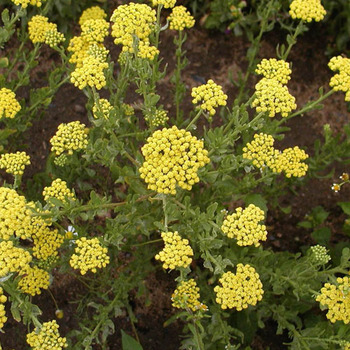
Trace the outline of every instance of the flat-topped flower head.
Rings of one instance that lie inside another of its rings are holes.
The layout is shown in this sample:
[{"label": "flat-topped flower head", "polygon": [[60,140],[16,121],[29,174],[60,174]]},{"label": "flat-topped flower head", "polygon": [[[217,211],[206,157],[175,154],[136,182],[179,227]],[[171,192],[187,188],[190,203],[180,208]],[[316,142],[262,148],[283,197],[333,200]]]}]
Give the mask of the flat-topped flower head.
[{"label": "flat-topped flower head", "polygon": [[43,2],[45,2],[45,0],[10,0],[17,6],[21,6],[23,8],[27,8],[29,4],[33,6],[41,7]]},{"label": "flat-topped flower head", "polygon": [[155,257],[156,260],[160,260],[163,264],[163,268],[172,270],[181,267],[185,267],[189,266],[192,261],[193,251],[189,244],[189,241],[186,239],[182,239],[176,230],[175,232],[162,232],[161,235],[165,245],[162,251],[158,253]]},{"label": "flat-topped flower head", "polygon": [[301,150],[298,146],[294,146],[296,147],[284,149],[282,152],[277,155],[273,171],[277,172],[281,172],[283,171],[288,178],[293,177],[301,177],[306,175],[308,169],[308,165],[303,162],[305,160],[309,157],[304,150]]},{"label": "flat-topped flower head", "polygon": [[275,161],[276,151],[273,146],[274,144],[274,138],[270,135],[262,133],[258,133],[260,134],[255,134],[253,140],[249,143],[243,148],[243,158],[247,159],[252,160],[253,165],[258,168],[271,167]]},{"label": "flat-topped flower head", "polygon": [[2,241],[0,244],[0,278],[7,276],[10,273],[21,273],[29,264],[32,260],[32,257],[29,252],[24,249],[14,246],[12,241]]},{"label": "flat-topped flower head", "polygon": [[102,43],[108,34],[109,24],[106,20],[102,19],[87,19],[89,20],[85,20],[81,26],[82,32],[81,31],[81,36],[85,38],[89,43],[98,42]]},{"label": "flat-topped flower head", "polygon": [[47,201],[51,198],[55,198],[63,202],[67,202],[67,199],[75,199],[75,195],[74,194],[67,186],[67,185],[66,181],[61,180],[63,179],[58,178],[52,182],[51,186],[48,186],[44,188],[43,192],[44,200]]},{"label": "flat-topped flower head", "polygon": [[255,269],[249,265],[238,264],[236,274],[229,271],[223,274],[219,281],[222,286],[217,286],[213,289],[216,293],[216,302],[221,305],[221,309],[235,309],[238,311],[248,308],[249,305],[256,305],[262,298],[264,292],[262,288],[262,284],[259,276]]},{"label": "flat-topped flower head", "polygon": [[150,45],[151,44],[147,41],[140,41],[138,47],[138,49],[137,56],[141,58],[147,59],[151,61],[153,61],[158,54],[159,54],[159,50],[154,46]]},{"label": "flat-topped flower head", "polygon": [[64,34],[59,32],[58,32],[56,24],[50,23],[52,25],[45,31],[44,38],[44,42],[52,48],[57,46],[65,40]]},{"label": "flat-topped flower head", "polygon": [[20,103],[16,100],[16,96],[14,92],[9,89],[5,88],[1,88],[0,91],[0,119],[4,117],[13,119],[16,115],[21,109]]},{"label": "flat-topped flower head", "polygon": [[191,95],[193,98],[192,103],[195,104],[200,103],[200,109],[208,111],[210,115],[215,115],[215,107],[222,106],[226,106],[227,95],[223,91],[221,86],[217,85],[214,81],[210,79],[207,83],[198,87],[193,87]]},{"label": "flat-topped flower head", "polygon": [[149,126],[157,127],[165,124],[169,119],[167,111],[166,111],[162,109],[158,109],[151,115],[152,114],[147,114],[145,115],[145,119]]},{"label": "flat-topped flower head", "polygon": [[200,297],[199,288],[196,283],[194,279],[191,279],[187,281],[182,281],[177,287],[171,297],[173,307],[183,309],[189,309],[195,312],[199,310],[207,311],[208,307],[199,301]]},{"label": "flat-topped flower head", "polygon": [[1,169],[5,169],[6,172],[10,174],[22,176],[24,171],[25,167],[30,164],[30,157],[24,152],[19,152],[19,151],[15,153],[10,153],[2,154],[0,157],[0,167]]},{"label": "flat-topped flower head", "polygon": [[79,25],[83,25],[85,21],[90,20],[105,19],[107,16],[106,12],[101,8],[98,6],[93,6],[83,11],[83,12],[79,19]]},{"label": "flat-topped flower head", "polygon": [[320,0],[293,0],[290,6],[289,15],[294,19],[299,19],[306,22],[310,22],[314,20],[318,22],[322,20],[326,14],[326,11],[322,5]]},{"label": "flat-topped flower head", "polygon": [[257,248],[260,244],[260,241],[266,241],[267,237],[267,233],[266,226],[259,223],[265,219],[264,211],[258,207],[252,204],[251,204],[246,208],[244,209],[240,207],[236,209],[235,213],[228,215],[225,219],[221,228],[224,234],[228,236],[229,238],[233,238],[237,240],[237,244],[241,246],[246,246],[255,245]]},{"label": "flat-topped flower head", "polygon": [[350,320],[350,281],[349,277],[338,277],[336,284],[325,283],[323,288],[321,290],[321,294],[316,297],[316,301],[320,302],[320,304],[328,308],[328,312],[327,312],[326,316],[333,324],[337,321],[342,321],[346,324],[349,324]]},{"label": "flat-topped flower head", "polygon": [[18,284],[19,289],[24,293],[29,294],[33,296],[41,294],[41,289],[47,290],[50,284],[50,277],[48,272],[36,266],[32,267],[28,265],[21,271],[21,278]]},{"label": "flat-topped flower head", "polygon": [[186,28],[191,28],[194,26],[195,22],[194,18],[184,6],[180,5],[173,8],[172,12],[168,17],[169,24],[169,28],[172,30],[176,30],[181,31],[185,29]]},{"label": "flat-topped flower head", "polygon": [[15,190],[3,187],[0,187],[0,239],[5,240],[9,240],[13,236],[19,237],[23,239],[30,238],[30,232],[28,235],[27,229],[31,224],[31,210],[27,207],[27,203],[25,197],[18,194]]},{"label": "flat-topped flower head", "polygon": [[109,117],[110,112],[113,110],[113,107],[107,99],[106,99],[100,98],[97,104],[96,102],[93,107],[93,115],[95,119],[99,119],[101,118],[106,119],[110,118]]},{"label": "flat-topped flower head", "polygon": [[[107,62],[107,58],[109,51],[100,43],[93,43],[89,45],[86,51],[86,56],[91,56],[97,59],[101,62]],[[81,65],[83,62],[84,61],[81,61]]]},{"label": "flat-topped flower head", "polygon": [[290,68],[289,63],[283,60],[278,60],[274,58],[270,58],[272,59],[264,59],[258,64],[256,69],[255,72],[260,75],[262,75],[266,78],[270,79],[274,79],[278,80],[281,84],[287,84],[290,79],[291,72],[292,72]]},{"label": "flat-topped flower head", "polygon": [[152,1],[152,5],[154,6],[161,5],[165,8],[173,8],[175,6],[176,2],[176,0],[150,0]]},{"label": "flat-topped flower head", "polygon": [[[69,62],[75,64],[77,68],[82,67],[84,58],[88,56],[87,52],[91,44],[91,43],[88,42],[87,38],[80,36],[75,36],[73,37],[72,37],[67,48],[67,51],[72,52],[72,54],[69,60]],[[99,45],[103,46],[102,44]]]},{"label": "flat-topped flower head", "polygon": [[106,85],[106,79],[104,73],[104,69],[108,68],[108,62],[102,62],[98,59],[89,55],[87,55],[82,62],[82,66],[77,68],[71,73],[71,77],[70,81],[77,87],[82,90],[87,86],[94,87],[99,90]]},{"label": "flat-topped flower head", "polygon": [[4,305],[7,300],[7,297],[3,294],[3,290],[0,286],[0,330],[2,329],[7,320],[5,308],[5,305]]},{"label": "flat-topped flower head", "polygon": [[152,8],[145,4],[137,4],[132,2],[128,4],[118,6],[114,11],[110,19],[111,22],[113,22],[111,35],[115,38],[114,43],[118,45],[119,43],[126,49],[131,52],[133,52],[134,35],[141,41],[149,41],[149,36],[155,30],[156,16],[156,12]]},{"label": "flat-topped flower head", "polygon": [[341,91],[345,92],[345,101],[350,101],[350,59],[345,57],[340,56],[336,56],[331,59],[328,65],[332,71],[340,71],[332,77],[330,81],[330,86],[336,91]]},{"label": "flat-topped flower head", "polygon": [[326,247],[320,245],[316,245],[311,247],[310,246],[310,250],[311,260],[318,265],[324,265],[328,263],[331,259],[331,258]]},{"label": "flat-topped flower head", "polygon": [[280,113],[282,117],[287,117],[291,112],[297,108],[295,101],[295,97],[290,94],[288,88],[282,84],[276,79],[263,78],[257,83],[255,87],[256,91],[255,92],[256,98],[252,103],[252,107],[254,107],[258,113],[263,112],[268,112],[269,117],[273,117],[277,114]]},{"label": "flat-topped flower head", "polygon": [[72,268],[80,270],[81,275],[85,275],[89,271],[96,273],[97,269],[105,267],[109,264],[110,260],[109,256],[107,255],[108,249],[102,246],[98,238],[87,239],[86,236],[76,240],[75,254],[71,255],[70,264]]},{"label": "flat-topped flower head", "polygon": [[159,193],[172,194],[176,194],[176,185],[186,190],[190,190],[195,183],[199,182],[199,178],[197,174],[198,170],[210,161],[208,157],[208,151],[204,149],[203,141],[199,140],[188,131],[173,126],[172,128],[159,130],[155,131],[152,136],[147,139],[147,143],[143,146],[141,150],[145,160],[142,166],[139,170],[140,176],[148,184],[148,188]]},{"label": "flat-topped flower head", "polygon": [[88,143],[86,129],[85,124],[83,124],[78,121],[72,121],[74,122],[60,124],[56,133],[50,140],[52,146],[51,150],[58,156],[64,153],[72,155],[74,151],[78,151],[86,148]]},{"label": "flat-topped flower head", "polygon": [[68,344],[65,337],[61,337],[59,333],[59,326],[55,320],[43,323],[40,329],[36,328],[32,333],[27,334],[27,342],[32,348],[32,350],[61,350],[68,347]]}]

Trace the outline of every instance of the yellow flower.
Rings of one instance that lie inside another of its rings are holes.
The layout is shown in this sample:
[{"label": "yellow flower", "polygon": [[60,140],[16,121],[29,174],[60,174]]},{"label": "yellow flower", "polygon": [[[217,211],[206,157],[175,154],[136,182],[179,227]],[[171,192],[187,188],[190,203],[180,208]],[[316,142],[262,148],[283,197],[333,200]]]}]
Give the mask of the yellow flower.
[{"label": "yellow flower", "polygon": [[107,62],[102,62],[98,59],[94,57],[90,56],[86,56],[82,62],[82,66],[77,68],[71,73],[71,77],[70,81],[77,87],[81,90],[87,86],[94,87],[99,90],[106,85],[106,79],[103,70],[109,67]]},{"label": "yellow flower", "polygon": [[330,81],[330,86],[336,91],[341,91],[345,92],[345,101],[350,101],[350,59],[342,56],[336,56],[338,57],[333,57],[330,61],[328,65],[332,71],[339,71],[339,73],[333,76]]},{"label": "yellow flower", "polygon": [[156,13],[152,8],[145,4],[140,4],[130,3],[128,4],[122,5],[115,9],[110,20],[113,22],[111,35],[115,38],[114,43],[123,45],[123,50],[127,50],[133,52],[134,35],[141,41],[148,42],[150,34],[154,31],[156,20]]},{"label": "yellow flower", "polygon": [[71,257],[70,262],[71,267],[75,269],[79,269],[82,275],[86,274],[89,270],[94,273],[96,273],[98,268],[106,267],[107,264],[109,264],[110,260],[109,256],[107,255],[108,249],[102,246],[97,238],[87,239],[86,237],[82,237],[76,241],[76,245],[75,252]]},{"label": "yellow flower", "polygon": [[163,262],[163,268],[172,270],[178,267],[185,267],[189,266],[192,261],[193,251],[189,244],[189,241],[186,239],[182,239],[176,230],[175,232],[162,232],[161,236],[165,244],[163,250],[156,255],[155,259]]},{"label": "yellow flower", "polygon": [[290,8],[289,13],[293,19],[299,19],[303,21],[310,22],[314,20],[317,22],[322,20],[327,13],[322,5],[320,0],[293,0],[291,4],[290,3]]},{"label": "yellow flower", "polygon": [[265,216],[263,210],[256,206],[251,203],[247,208],[243,209],[241,207],[237,208],[235,213],[226,217],[221,228],[224,233],[230,238],[234,238],[237,240],[237,244],[241,246],[248,246],[254,244],[257,248],[260,244],[260,241],[266,241],[267,235],[266,226],[259,223],[264,220]]},{"label": "yellow flower", "polygon": [[68,51],[73,53],[69,60],[70,63],[76,64],[76,68],[82,67],[84,58],[88,56],[87,50],[88,51],[90,44],[87,39],[81,36],[74,36],[70,41],[67,49]]},{"label": "yellow flower", "polygon": [[103,119],[107,119],[109,118],[109,114],[113,109],[112,105],[111,105],[107,99],[106,99],[100,98],[97,105],[96,102],[93,107],[93,114],[94,118],[98,119],[101,117],[105,118]]},{"label": "yellow flower", "polygon": [[293,148],[288,148],[284,150],[280,153],[277,156],[275,167],[277,171],[274,169],[275,172],[279,172],[284,171],[287,177],[289,178],[293,176],[296,177],[300,177],[305,176],[308,169],[308,165],[302,162],[304,160],[308,158],[307,154],[297,146]]},{"label": "yellow flower", "polygon": [[222,286],[217,286],[213,289],[216,293],[216,302],[221,305],[221,309],[235,309],[238,311],[248,308],[249,305],[255,305],[262,299],[263,293],[262,284],[258,274],[254,268],[249,265],[238,264],[236,274],[229,271],[223,274],[219,281]]},{"label": "yellow flower", "polygon": [[154,46],[152,46],[146,41],[140,41],[139,43],[137,56],[141,58],[147,59],[151,61],[159,54],[159,50]]},{"label": "yellow flower", "polygon": [[0,239],[7,240],[14,235],[23,239],[30,238],[30,233],[29,235],[27,231],[27,227],[31,225],[31,210],[27,206],[26,200],[24,196],[20,196],[15,190],[3,187],[0,187]]},{"label": "yellow flower", "polygon": [[262,75],[266,78],[270,79],[274,79],[278,80],[281,84],[287,84],[290,79],[291,71],[291,70],[288,63],[283,60],[278,60],[274,58],[270,58],[272,59],[264,59],[258,64],[256,70],[254,71],[258,74]]},{"label": "yellow flower", "polygon": [[81,36],[85,38],[89,43],[98,42],[103,42],[105,38],[108,34],[109,24],[106,20],[102,19],[87,19],[89,20],[85,20],[81,26],[82,31]]},{"label": "yellow flower", "polygon": [[21,272],[28,266],[32,259],[32,257],[29,252],[21,248],[15,247],[12,241],[2,241],[0,244],[0,278],[5,276],[12,272],[14,273]]},{"label": "yellow flower", "polygon": [[42,6],[42,2],[46,1],[44,0],[10,0],[17,6],[22,6],[22,8],[26,8],[29,4],[33,6],[41,7]]},{"label": "yellow flower", "polygon": [[36,328],[32,333],[27,334],[27,342],[32,348],[32,350],[61,350],[64,348],[68,347],[68,345],[65,337],[61,337],[58,330],[59,326],[55,320],[53,320],[48,322],[44,322],[40,329]]},{"label": "yellow flower", "polygon": [[282,117],[287,117],[291,111],[295,110],[297,106],[295,102],[295,98],[290,94],[288,88],[282,84],[276,79],[263,78],[257,83],[255,87],[256,91],[255,92],[256,98],[252,103],[252,107],[254,107],[258,113],[263,112],[268,112],[269,117],[274,117],[278,113],[280,113]]},{"label": "yellow flower", "polygon": [[63,153],[67,153],[68,155],[72,155],[74,151],[82,150],[86,148],[88,143],[87,136],[85,128],[85,124],[83,124],[78,121],[74,121],[67,124],[63,123],[59,125],[56,133],[50,140],[52,147],[52,151],[58,156]]},{"label": "yellow flower", "polygon": [[154,6],[161,5],[165,8],[173,8],[175,6],[176,0],[152,0],[152,5]]},{"label": "yellow flower", "polygon": [[50,277],[48,272],[44,270],[37,267],[38,266],[30,267],[28,264],[21,272],[21,277],[22,277],[18,283],[18,286],[21,291],[25,293],[33,296],[41,294],[41,289],[48,289],[50,282]]},{"label": "yellow flower", "polygon": [[69,199],[75,199],[75,195],[74,194],[67,186],[66,182],[58,178],[52,182],[51,186],[45,187],[43,191],[44,200],[47,201],[51,198],[55,198],[63,202],[66,202],[68,198]]},{"label": "yellow flower", "polygon": [[211,115],[215,115],[215,107],[222,106],[226,106],[227,95],[223,93],[221,86],[217,85],[214,81],[210,79],[207,83],[198,87],[193,87],[191,95],[193,98],[192,103],[194,104],[201,103],[200,108],[203,110],[207,110]]},{"label": "yellow flower", "polygon": [[310,246],[311,257],[312,261],[317,264],[320,265],[324,265],[328,263],[331,259],[331,258],[328,254],[328,249],[327,251],[326,247],[320,245]]},{"label": "yellow flower", "polygon": [[166,111],[161,109],[157,109],[151,116],[151,114],[147,114],[145,115],[145,119],[150,126],[157,127],[161,125],[164,125],[169,119],[168,115]]},{"label": "yellow flower", "polygon": [[199,292],[199,288],[196,283],[194,279],[191,279],[187,281],[182,281],[175,290],[171,298],[173,307],[185,309],[189,308],[194,312],[200,310],[207,311],[207,306],[203,304],[199,301],[200,296]]},{"label": "yellow flower", "polygon": [[[97,59],[101,62],[106,62],[109,51],[103,45],[99,43],[93,43],[89,45],[86,51],[86,55],[87,55],[91,56]],[[81,65],[83,62],[84,61],[81,61]]]},{"label": "yellow flower", "polygon": [[141,150],[145,158],[143,165],[139,170],[140,176],[148,184],[148,188],[159,193],[172,194],[176,194],[176,185],[186,190],[190,190],[195,183],[199,182],[199,178],[197,174],[198,170],[210,161],[207,156],[208,151],[204,149],[203,141],[199,140],[189,132],[173,126],[169,129],[165,128],[155,131],[152,136],[147,139],[147,144],[144,145]]},{"label": "yellow flower", "polygon": [[316,301],[320,302],[320,304],[328,308],[328,313],[327,311],[326,317],[334,324],[337,320],[342,321],[347,325],[350,321],[350,281],[349,277],[337,277],[337,284],[326,283],[321,290],[321,294],[316,297]]},{"label": "yellow flower", "polygon": [[24,152],[19,152],[19,151],[15,153],[10,153],[2,154],[0,157],[0,167],[1,169],[5,169],[7,173],[15,175],[23,175],[24,170],[26,165],[30,165],[30,157]]},{"label": "yellow flower", "polygon": [[14,118],[16,114],[20,111],[21,107],[17,100],[16,101],[16,96],[14,92],[13,92],[9,89],[5,88],[1,88],[0,91],[0,120],[2,117],[9,118]]},{"label": "yellow flower", "polygon": [[79,24],[82,26],[84,22],[88,20],[104,19],[108,16],[107,15],[103,9],[97,6],[93,6],[83,11],[83,12],[80,18],[79,19]]},{"label": "yellow flower", "polygon": [[[5,307],[4,305],[7,300],[7,297],[3,294],[3,290],[0,286],[0,330],[2,329],[7,320],[5,309]],[[1,345],[0,348],[1,350]]]},{"label": "yellow flower", "polygon": [[181,31],[185,29],[186,28],[191,28],[194,26],[195,22],[194,18],[191,15],[184,6],[180,5],[173,8],[172,12],[168,17],[169,24],[169,28],[172,30],[176,30]]}]

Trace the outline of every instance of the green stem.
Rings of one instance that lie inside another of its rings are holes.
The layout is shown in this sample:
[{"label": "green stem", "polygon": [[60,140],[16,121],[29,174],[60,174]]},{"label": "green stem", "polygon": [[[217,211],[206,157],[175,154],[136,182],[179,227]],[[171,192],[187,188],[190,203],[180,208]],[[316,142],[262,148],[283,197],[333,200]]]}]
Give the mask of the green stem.
[{"label": "green stem", "polygon": [[126,305],[126,308],[129,316],[129,318],[133,331],[133,332],[138,343],[140,343],[140,340],[134,323],[133,318],[135,317],[133,313],[129,304],[128,302]]},{"label": "green stem", "polygon": [[194,333],[197,349],[198,350],[204,350],[204,345],[202,340],[198,329],[197,320],[193,319],[192,318],[192,322],[194,327]]},{"label": "green stem", "polygon": [[181,118],[180,103],[183,96],[183,90],[182,90],[184,85],[181,80],[181,71],[183,67],[183,63],[181,62],[182,54],[183,56],[182,49],[182,44],[184,43],[183,32],[181,29],[179,32],[178,38],[175,37],[174,40],[175,45],[177,45],[176,52],[176,58],[175,81],[175,94],[176,116],[176,123],[178,126],[181,122]]},{"label": "green stem", "polygon": [[296,40],[299,35],[305,31],[305,27],[302,21],[300,21],[293,34],[290,38],[293,40],[289,40],[289,44],[287,49],[286,50],[281,56],[281,60],[287,61],[286,60],[293,46],[296,44],[297,40]]},{"label": "green stem", "polygon": [[163,241],[163,239],[157,239],[153,240],[137,244],[131,245],[131,247],[138,247],[146,245],[155,243]]},{"label": "green stem", "polygon": [[202,114],[203,110],[202,112],[202,109],[199,109],[198,113],[195,116],[187,126],[185,130],[188,131],[191,126],[197,121]]},{"label": "green stem", "polygon": [[164,213],[164,224],[166,232],[168,231],[168,216],[166,208],[167,204],[167,198],[166,194],[162,194],[163,211]]}]

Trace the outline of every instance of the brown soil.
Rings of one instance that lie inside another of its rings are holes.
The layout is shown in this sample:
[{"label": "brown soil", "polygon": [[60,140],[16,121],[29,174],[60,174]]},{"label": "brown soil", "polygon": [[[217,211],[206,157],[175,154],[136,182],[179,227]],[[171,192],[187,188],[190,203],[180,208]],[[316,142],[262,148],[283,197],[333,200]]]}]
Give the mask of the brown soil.
[{"label": "brown soil", "polygon": [[[349,170],[342,164],[335,164],[336,170],[334,178],[313,179],[296,194],[288,194],[282,201],[281,206],[291,206],[291,213],[284,214],[275,209],[270,209],[268,218],[269,236],[268,245],[277,250],[298,251],[302,245],[313,243],[310,231],[296,226],[313,207],[320,205],[331,213],[325,224],[332,230],[332,242],[346,240],[341,230],[345,217],[336,202],[349,200],[350,190],[345,188],[339,194],[334,194],[329,188],[342,172]],[[185,45],[190,63],[183,74],[188,90],[211,78],[221,85],[232,101],[237,92],[228,79],[228,72],[232,71],[233,77],[237,77],[239,70],[244,71],[247,65],[245,57],[249,44],[245,39],[214,32],[209,32],[197,27],[188,32],[188,39]],[[174,277],[159,270],[151,274],[145,283],[149,289],[149,306],[145,307],[143,301],[131,296],[133,309],[138,321],[135,326],[144,350],[179,349],[182,323],[176,322],[166,328],[162,327],[164,323],[173,313],[170,297],[175,285]],[[24,135],[23,144],[27,144],[32,163],[25,175],[25,181],[45,169],[45,160],[49,155],[49,140],[55,133],[60,123],[78,120],[89,124],[85,107],[86,99],[82,92],[70,84],[62,86],[42,118],[34,121],[33,125]],[[316,98],[319,86],[327,88],[331,73],[327,67],[328,59],[324,54],[328,42],[317,28],[305,34],[293,49],[289,59],[293,64],[292,79],[288,85],[291,92],[296,97],[298,105],[302,105],[311,98]],[[324,109],[292,120],[287,123],[291,130],[279,144],[282,148],[298,145],[311,153],[314,141],[322,136],[323,124],[328,123],[334,131],[341,132],[343,125],[350,121],[343,94],[339,93],[331,96],[325,103]],[[76,326],[75,307],[71,302],[84,294],[85,287],[73,277],[57,274],[51,290],[66,316],[59,323],[64,335]],[[162,35],[160,51],[168,65],[166,76],[159,86],[162,97],[161,103],[172,112],[172,101],[170,91],[169,80],[174,68],[174,48],[171,31]],[[23,335],[27,329],[10,318],[4,329],[5,333],[0,335],[0,340],[5,350],[26,348]],[[259,332],[253,344],[253,349],[283,349],[286,338],[275,336],[275,324],[270,324],[267,330]],[[50,70],[50,63],[59,59],[47,48],[43,48],[38,65],[31,77],[31,86],[45,86],[46,72]],[[110,350],[121,349],[119,329],[122,329],[134,337],[130,321],[126,314],[115,319],[116,334],[110,337]],[[275,46],[283,40],[282,34],[274,32],[263,38],[259,57],[275,57]],[[38,296],[33,299],[43,311],[43,320],[52,319],[55,307],[49,294],[44,291],[42,295]],[[186,113],[192,106],[188,95],[183,104]],[[128,102],[135,102],[136,95],[130,95]],[[249,84],[255,86],[254,76]],[[22,90],[21,95],[26,97],[26,91]]]}]

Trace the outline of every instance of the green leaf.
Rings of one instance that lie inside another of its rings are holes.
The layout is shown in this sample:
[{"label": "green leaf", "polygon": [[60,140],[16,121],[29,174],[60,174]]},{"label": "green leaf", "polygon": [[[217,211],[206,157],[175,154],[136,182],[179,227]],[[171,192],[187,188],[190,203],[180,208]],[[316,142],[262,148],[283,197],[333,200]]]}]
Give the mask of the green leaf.
[{"label": "green leaf", "polygon": [[261,209],[266,213],[268,209],[266,203],[267,203],[263,196],[259,194],[250,194],[246,196],[244,202],[245,200],[245,205],[248,206],[249,204],[253,204]]},{"label": "green leaf", "polygon": [[350,216],[350,202],[338,202],[337,204],[341,207],[344,213]]},{"label": "green leaf", "polygon": [[323,227],[318,229],[317,229],[311,234],[314,240],[319,244],[323,245],[327,245],[330,239],[331,235],[331,230],[327,227]]},{"label": "green leaf", "polygon": [[142,346],[133,338],[127,334],[122,330],[121,329],[122,339],[122,349],[125,350],[143,350]]}]

